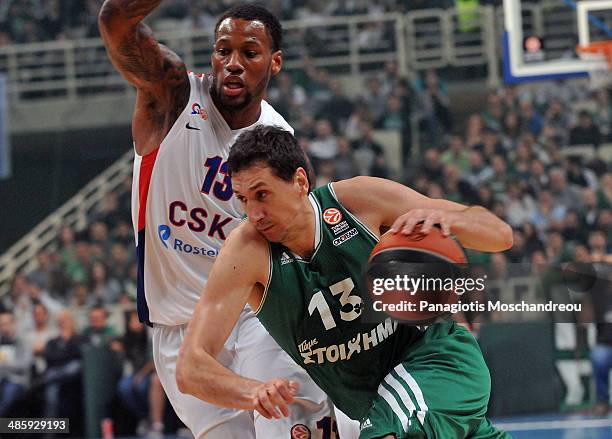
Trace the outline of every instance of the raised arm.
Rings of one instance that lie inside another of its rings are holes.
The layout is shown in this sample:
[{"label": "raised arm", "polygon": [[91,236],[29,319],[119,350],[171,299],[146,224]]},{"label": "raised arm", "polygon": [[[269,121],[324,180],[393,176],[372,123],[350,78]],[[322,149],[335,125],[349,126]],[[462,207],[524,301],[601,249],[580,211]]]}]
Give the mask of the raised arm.
[{"label": "raised arm", "polygon": [[444,234],[454,234],[464,247],[480,251],[495,252],[506,250],[512,246],[513,234],[510,226],[485,208],[478,206],[467,206],[447,200],[429,198],[399,183],[374,177],[356,177],[351,179],[337,182],[333,186],[340,200],[344,205],[373,229],[390,227],[393,231],[409,234],[418,222],[424,221],[421,231],[427,233],[434,224],[440,224]]},{"label": "raised arm", "polygon": [[137,97],[133,123],[133,133],[138,153],[148,153],[159,145],[186,104],[189,96],[189,81],[184,63],[174,52],[157,42],[150,28],[141,21],[160,4],[162,0],[106,0],[101,8],[98,19],[99,29],[112,63],[125,79],[137,88]]},{"label": "raised arm", "polygon": [[297,383],[278,378],[265,383],[240,376],[219,363],[216,358],[230,334],[247,302],[257,307],[263,292],[263,285],[267,282],[269,258],[268,246],[264,239],[253,230],[249,232],[250,224],[245,223],[233,232],[224,245],[212,269],[205,288],[190,322],[180,351],[176,373],[179,390],[216,405],[233,408],[258,411],[267,418],[288,416],[287,404],[291,403],[298,388]]}]

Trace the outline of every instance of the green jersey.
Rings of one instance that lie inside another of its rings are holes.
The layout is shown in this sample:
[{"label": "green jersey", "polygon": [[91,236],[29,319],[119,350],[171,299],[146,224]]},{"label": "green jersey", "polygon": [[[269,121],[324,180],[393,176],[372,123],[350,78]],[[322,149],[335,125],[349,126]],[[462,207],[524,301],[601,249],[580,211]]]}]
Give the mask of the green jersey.
[{"label": "green jersey", "polygon": [[324,392],[328,394],[338,408],[354,419],[360,419],[369,409],[381,382],[393,367],[403,360],[410,346],[423,337],[423,333],[416,328],[398,324],[389,319],[382,323],[362,323],[361,315],[364,305],[362,297],[368,291],[363,286],[363,274],[369,255],[379,239],[339,202],[331,184],[315,190],[309,195],[316,217],[315,250],[310,260],[303,260],[281,244],[270,243],[270,278],[257,313],[259,319],[274,339],[297,363],[303,367]]}]

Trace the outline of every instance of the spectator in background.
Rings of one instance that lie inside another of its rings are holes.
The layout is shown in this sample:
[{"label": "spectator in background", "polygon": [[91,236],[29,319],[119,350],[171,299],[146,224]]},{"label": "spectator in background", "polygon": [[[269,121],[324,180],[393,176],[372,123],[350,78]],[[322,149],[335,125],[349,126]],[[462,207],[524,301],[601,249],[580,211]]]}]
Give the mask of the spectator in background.
[{"label": "spectator in background", "polygon": [[492,191],[494,197],[499,197],[503,196],[506,192],[509,184],[510,176],[508,172],[507,165],[505,158],[501,155],[494,155],[491,161],[491,168],[493,172],[493,176],[488,180],[488,184]]},{"label": "spectator in background", "polygon": [[114,242],[123,244],[124,246],[131,247],[133,244],[134,237],[133,234],[134,233],[129,219],[129,215],[130,214],[126,215],[127,220],[120,220],[118,224],[112,232],[111,235],[111,240]]},{"label": "spectator in background", "polygon": [[386,109],[386,96],[379,80],[375,75],[366,80],[366,90],[360,97],[360,99],[367,108],[371,116],[372,123],[376,126],[379,126]]},{"label": "spectator in background", "polygon": [[111,304],[119,303],[122,293],[121,285],[116,279],[108,276],[107,267],[102,261],[96,261],[91,265],[90,284],[90,289],[94,298],[98,303]]},{"label": "spectator in background", "polygon": [[512,110],[507,112],[504,118],[502,126],[502,142],[507,150],[513,149],[516,145],[516,140],[520,137],[521,131],[521,124],[520,119],[516,111]]},{"label": "spectator in background", "polygon": [[507,153],[500,139],[498,132],[488,127],[486,127],[482,130],[481,143],[475,144],[472,148],[482,153],[483,158],[490,163],[491,158],[496,155],[501,155],[502,157],[506,157]]},{"label": "spectator in background", "polygon": [[567,242],[571,242],[575,243],[580,242],[586,242],[586,233],[587,229],[585,229],[584,225],[578,212],[574,210],[571,210],[567,212],[565,217],[563,221],[562,228],[561,232],[563,237]]},{"label": "spectator in background", "polygon": [[545,235],[546,230],[551,227],[560,228],[567,209],[565,205],[556,203],[550,191],[546,190],[541,192],[538,196],[534,211],[530,214],[528,219],[537,229],[541,236]]},{"label": "spectator in background", "polygon": [[41,376],[45,371],[47,366],[44,356],[44,350],[49,340],[53,339],[57,336],[57,332],[55,328],[50,326],[49,321],[49,310],[41,303],[34,304],[33,315],[34,326],[33,330],[27,333],[27,340],[32,352],[35,378]]},{"label": "spectator in background", "polygon": [[52,265],[50,256],[48,250],[40,250],[36,255],[37,267],[29,273],[27,277],[30,283],[35,283],[41,288],[49,286],[52,282],[53,274],[54,267]]},{"label": "spectator in background", "polygon": [[587,187],[596,189],[598,184],[596,174],[590,169],[584,166],[581,156],[573,155],[568,157],[567,166],[567,180],[569,184],[578,188],[585,188]]},{"label": "spectator in background", "polygon": [[346,137],[338,137],[338,153],[334,161],[335,167],[335,180],[344,180],[358,175],[358,166],[348,140]]},{"label": "spectator in background", "polygon": [[545,113],[544,120],[545,125],[550,128],[552,136],[565,141],[568,136],[567,129],[570,124],[570,121],[568,115],[568,111],[563,104],[557,97],[551,100]]},{"label": "spectator in background", "polygon": [[531,100],[523,99],[520,103],[520,118],[522,123],[521,130],[531,132],[534,136],[538,136],[542,130],[543,124],[543,119],[541,115],[534,109]]},{"label": "spectator in background", "polygon": [[60,229],[59,236],[59,252],[60,265],[69,278],[72,279],[74,274],[78,269],[79,263],[76,254],[75,232],[70,226],[64,226]]},{"label": "spectator in background", "polygon": [[468,119],[466,130],[465,141],[465,145],[470,149],[474,146],[482,143],[482,132],[484,125],[482,118],[479,114],[472,114]]},{"label": "spectator in background", "polygon": [[496,131],[500,131],[502,128],[502,124],[504,120],[504,110],[502,100],[500,96],[495,92],[490,92],[487,98],[487,106],[485,110],[482,114],[483,121],[486,126]]},{"label": "spectator in background", "polygon": [[570,145],[578,145],[585,144],[592,145],[596,148],[598,148],[601,142],[601,133],[597,125],[594,124],[592,116],[588,111],[584,110],[579,113],[577,125],[571,129],[569,139]]},{"label": "spectator in background", "polygon": [[148,431],[147,437],[162,437],[164,428],[163,417],[166,403],[165,395],[155,369],[150,348],[149,338],[145,326],[139,322],[136,311],[128,311],[125,316],[126,326],[124,336],[119,340],[112,343],[112,347],[124,360],[124,370],[128,371],[119,381],[117,389],[121,401],[130,412],[140,420],[137,434],[143,435]]},{"label": "spectator in background", "polygon": [[98,245],[101,251],[93,251],[93,257],[105,258],[109,254],[110,250],[109,231],[109,227],[103,221],[98,220],[93,222],[92,222],[88,229],[89,241],[92,249],[96,249],[94,248]]},{"label": "spectator in background", "polygon": [[[91,220],[94,224],[98,222],[102,223],[107,226],[106,235],[106,240],[108,237],[108,229],[112,229],[116,227],[119,221],[123,219],[123,214],[119,209],[119,200],[116,192],[108,192],[104,197],[97,212],[92,216]],[[104,239],[104,231],[95,231],[90,228],[90,235],[98,234],[96,237],[90,236],[94,240]]]},{"label": "spectator in background", "polygon": [[85,339],[77,334],[75,322],[70,311],[62,311],[57,318],[57,324],[59,331],[59,336],[48,341],[44,349],[43,354],[47,367],[42,380],[44,387],[44,417],[59,417],[61,409],[61,399],[62,395],[78,393],[80,387],[82,367],[82,360],[81,347]]},{"label": "spectator in background", "polygon": [[465,175],[465,179],[475,188],[488,181],[493,177],[493,171],[484,161],[481,153],[476,150],[471,150],[469,158],[469,167],[468,171]]},{"label": "spectator in background", "polygon": [[423,173],[428,180],[433,182],[437,182],[442,180],[444,171],[444,164],[441,159],[439,150],[436,148],[430,148],[425,151],[423,159],[419,170]]},{"label": "spectator in background", "polygon": [[334,181],[335,179],[336,168],[335,167],[335,160],[324,160],[319,163],[318,171],[316,177],[315,183],[315,187],[319,187],[324,186]]},{"label": "spectator in background", "polygon": [[94,298],[90,291],[87,283],[83,282],[76,282],[71,290],[69,294],[69,298],[68,302],[69,306],[77,308],[82,307],[89,307],[94,305]]},{"label": "spectator in background", "polygon": [[569,209],[581,209],[580,191],[575,186],[568,184],[565,169],[557,167],[550,170],[549,174],[550,176],[550,184],[549,188],[554,200],[554,204],[557,206],[562,206]]},{"label": "spectator in background", "polygon": [[612,172],[608,172],[601,177],[601,183],[599,188],[597,192],[597,198],[599,207],[603,209],[612,209]]},{"label": "spectator in background", "polygon": [[588,240],[588,247],[591,254],[591,258],[593,262],[601,262],[612,263],[611,257],[612,250],[609,248],[606,234],[601,230],[595,230],[590,232]]},{"label": "spectator in background", "polygon": [[374,168],[377,163],[377,159],[382,159],[384,162],[384,151],[382,146],[373,139],[373,129],[371,124],[367,122],[363,122],[360,124],[361,132],[361,137],[351,143],[351,147],[354,152],[354,156],[358,166],[359,171],[359,175],[373,175]]},{"label": "spectator in background", "polygon": [[521,187],[521,182],[516,180],[509,183],[507,189],[504,199],[504,203],[506,206],[506,221],[514,227],[518,226],[523,223],[532,219],[537,213],[537,209],[536,204],[531,196],[523,191]]},{"label": "spectator in background", "polygon": [[9,312],[3,311],[0,315],[0,417],[6,417],[14,403],[23,395],[29,383],[29,373],[32,358],[30,349],[25,340],[17,334],[13,315]]},{"label": "spectator in background", "polygon": [[595,101],[594,122],[600,129],[602,138],[607,138],[612,142],[612,100],[609,91],[604,88],[595,91]]},{"label": "spectator in background", "polygon": [[435,70],[426,70],[423,81],[417,85],[418,96],[422,125],[424,130],[427,134],[429,145],[437,145],[439,142],[439,136],[444,133],[450,131],[452,127],[452,118],[448,93],[445,86],[440,80]]},{"label": "spectator in background", "polygon": [[546,236],[547,238],[545,242],[545,252],[547,260],[550,264],[558,264],[565,261],[566,254],[565,249],[565,242],[563,237],[560,231],[559,232],[560,227],[549,230]]},{"label": "spectator in background", "polygon": [[89,276],[94,259],[92,245],[85,240],[81,239],[76,242],[75,247],[76,262],[68,273],[73,282],[89,282]]},{"label": "spectator in background", "polygon": [[310,144],[309,152],[312,159],[315,170],[318,170],[318,166],[321,161],[334,159],[338,152],[338,143],[337,139],[334,135],[331,125],[326,119],[321,119],[316,121],[316,137]]},{"label": "spectator in background", "polygon": [[282,72],[272,79],[274,84],[270,86],[268,94],[268,100],[273,106],[285,119],[290,120],[296,119],[300,108],[306,103],[307,96],[304,90],[301,86],[293,84],[291,76],[287,72]]},{"label": "spectator in background", "polygon": [[581,209],[583,221],[584,221],[583,226],[584,228],[592,230],[597,226],[597,222],[599,218],[599,207],[597,204],[597,193],[593,189],[589,188],[582,189],[582,209]]},{"label": "spectator in background", "polygon": [[465,174],[469,168],[469,152],[465,146],[462,136],[455,134],[450,137],[448,147],[441,155],[441,162],[445,165],[452,163],[457,166],[461,174]]},{"label": "spectator in background", "polygon": [[529,189],[533,196],[537,197],[540,191],[549,186],[549,178],[543,163],[539,160],[536,159],[531,162],[530,167],[530,176],[527,181]]},{"label": "spectator in background", "polygon": [[386,110],[383,116],[381,127],[387,130],[396,130],[400,132],[402,131],[404,123],[405,115],[402,108],[402,101],[397,97],[392,95],[387,98],[387,103]]},{"label": "spectator in background", "polygon": [[348,120],[353,112],[355,106],[351,100],[344,94],[340,80],[330,80],[330,87],[331,95],[328,100],[323,101],[321,107],[317,112],[316,119],[325,119],[330,122],[334,132],[339,132],[343,130]]},{"label": "spectator in background", "polygon": [[90,345],[101,347],[109,347],[116,334],[112,326],[108,325],[108,312],[102,305],[97,305],[90,309],[89,314],[89,325],[83,333],[84,338]]},{"label": "spectator in background", "polygon": [[129,272],[132,259],[126,250],[126,246],[121,243],[117,242],[112,244],[110,256],[107,267],[108,267],[108,275],[109,277],[118,281],[121,291],[123,291],[124,285],[129,277]]}]

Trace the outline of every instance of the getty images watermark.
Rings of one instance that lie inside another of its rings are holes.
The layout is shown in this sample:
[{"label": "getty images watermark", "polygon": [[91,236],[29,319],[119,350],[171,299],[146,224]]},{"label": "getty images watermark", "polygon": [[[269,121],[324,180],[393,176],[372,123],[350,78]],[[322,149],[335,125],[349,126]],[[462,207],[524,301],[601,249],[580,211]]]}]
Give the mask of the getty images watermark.
[{"label": "getty images watermark", "polygon": [[[433,314],[453,316],[455,320],[505,321],[509,322],[536,321],[575,322],[583,310],[584,304],[588,301],[600,308],[612,299],[612,284],[612,266],[608,264],[578,264],[574,263],[554,265],[514,264],[464,265],[421,263],[397,263],[368,265],[364,278],[368,294],[364,294],[365,301],[364,316],[367,320],[382,321],[390,315],[399,321],[426,321]],[[595,322],[605,319],[596,314],[586,317]]]}]

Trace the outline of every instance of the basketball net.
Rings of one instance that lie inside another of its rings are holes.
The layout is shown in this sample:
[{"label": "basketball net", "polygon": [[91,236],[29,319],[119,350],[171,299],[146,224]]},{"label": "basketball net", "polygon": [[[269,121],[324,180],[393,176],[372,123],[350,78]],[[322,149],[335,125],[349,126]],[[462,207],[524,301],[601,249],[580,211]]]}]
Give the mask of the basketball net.
[{"label": "basketball net", "polygon": [[606,68],[589,71],[592,89],[608,88],[612,87],[612,40],[592,42],[587,45],[582,46],[582,45],[577,46],[577,51],[581,58],[587,60],[597,60],[606,59],[608,67]]}]

